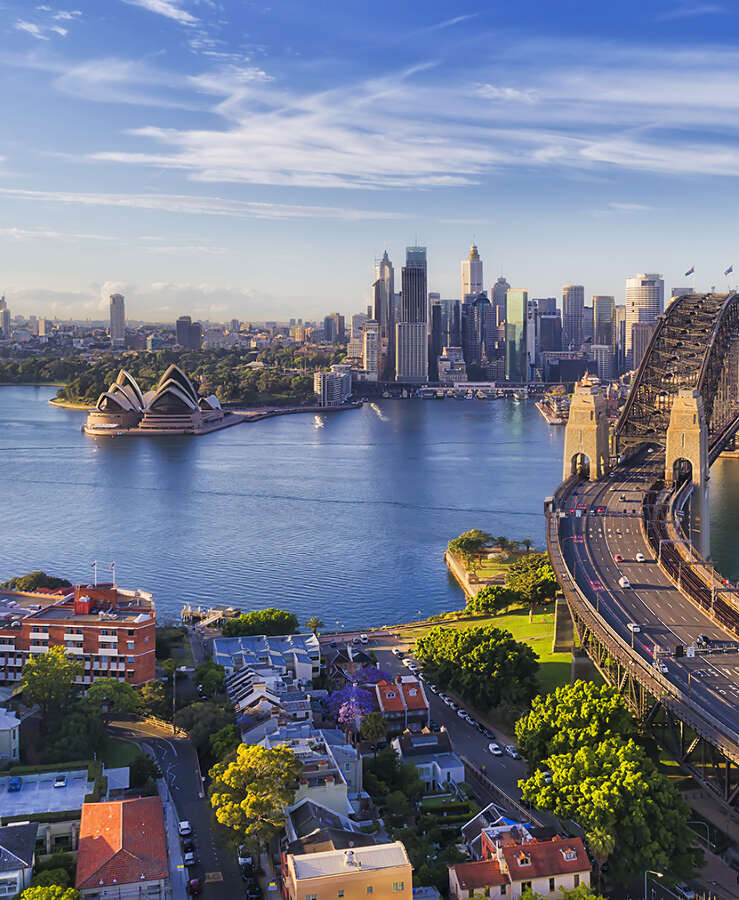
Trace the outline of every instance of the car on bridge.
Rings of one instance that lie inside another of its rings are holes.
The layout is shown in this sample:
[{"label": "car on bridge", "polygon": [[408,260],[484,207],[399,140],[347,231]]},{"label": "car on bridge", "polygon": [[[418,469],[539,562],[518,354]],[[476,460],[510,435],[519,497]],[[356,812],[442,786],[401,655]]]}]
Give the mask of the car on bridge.
[{"label": "car on bridge", "polygon": [[631,586],[629,580],[626,576],[621,576],[619,579],[619,586],[623,589],[629,589]]},{"label": "car on bridge", "polygon": [[634,633],[641,633],[641,628],[639,624],[630,621],[627,625],[628,630]]},{"label": "car on bridge", "polygon": [[635,557],[636,561],[639,562],[645,562],[646,558],[644,554],[640,552],[638,552]]}]

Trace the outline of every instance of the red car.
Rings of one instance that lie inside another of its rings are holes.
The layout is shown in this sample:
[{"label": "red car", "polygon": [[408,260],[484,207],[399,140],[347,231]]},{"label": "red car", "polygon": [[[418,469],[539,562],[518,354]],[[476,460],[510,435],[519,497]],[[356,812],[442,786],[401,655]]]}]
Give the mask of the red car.
[{"label": "red car", "polygon": [[615,554],[615,556],[614,558],[616,562],[621,563],[623,560],[623,558],[621,554]]},{"label": "red car", "polygon": [[202,883],[201,879],[197,878],[193,878],[188,881],[187,890],[190,895],[198,895],[202,893]]}]

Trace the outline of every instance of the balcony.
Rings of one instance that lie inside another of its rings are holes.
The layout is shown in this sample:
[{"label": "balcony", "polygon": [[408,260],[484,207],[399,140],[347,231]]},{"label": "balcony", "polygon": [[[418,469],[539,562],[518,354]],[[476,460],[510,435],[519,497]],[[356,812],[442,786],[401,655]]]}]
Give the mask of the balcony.
[{"label": "balcony", "polygon": [[105,656],[118,656],[119,652],[117,648],[110,648],[100,647],[98,651],[98,655]]},{"label": "balcony", "polygon": [[33,646],[29,648],[29,652],[33,654],[34,653],[47,653],[49,648],[48,649],[48,644],[44,646]]},{"label": "balcony", "polygon": [[76,633],[65,633],[63,636],[64,642],[69,641],[74,643],[82,641],[84,635]]},{"label": "balcony", "polygon": [[65,653],[72,655],[82,656],[84,652],[82,647],[65,647]]},{"label": "balcony", "polygon": [[99,642],[117,643],[118,639],[117,635],[108,635],[98,634],[98,638]]}]

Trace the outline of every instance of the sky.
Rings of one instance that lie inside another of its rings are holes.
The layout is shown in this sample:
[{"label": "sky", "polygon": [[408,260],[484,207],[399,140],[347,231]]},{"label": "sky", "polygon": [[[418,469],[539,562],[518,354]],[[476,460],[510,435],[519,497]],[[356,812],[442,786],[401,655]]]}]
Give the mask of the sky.
[{"label": "sky", "polygon": [[711,0],[622,0],[617,5],[567,0],[474,3],[263,0],[0,0],[3,49],[0,155],[0,289],[14,313],[83,318],[105,316],[110,292],[125,293],[128,318],[167,322],[184,313],[214,321],[320,317],[334,310],[349,314],[367,307],[375,260],[386,247],[399,273],[406,245],[418,243],[428,247],[429,290],[459,298],[460,262],[474,239],[484,260],[487,287],[500,275],[532,296],[558,296],[564,283],[583,283],[587,295],[612,294],[623,303],[625,277],[644,271],[664,273],[667,289],[687,283],[683,273],[695,265],[697,289],[727,288],[722,271],[739,260],[734,213],[739,179],[739,14],[734,4]]}]

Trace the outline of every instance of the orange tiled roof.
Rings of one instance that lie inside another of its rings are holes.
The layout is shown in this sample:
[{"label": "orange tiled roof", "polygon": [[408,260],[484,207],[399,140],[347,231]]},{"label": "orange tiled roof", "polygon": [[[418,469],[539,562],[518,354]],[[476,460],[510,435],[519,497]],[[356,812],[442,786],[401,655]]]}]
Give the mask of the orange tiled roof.
[{"label": "orange tiled roof", "polygon": [[555,875],[590,871],[591,865],[582,840],[577,838],[548,841],[530,841],[523,845],[503,845],[502,850],[512,881],[529,880],[533,877],[550,877]]},{"label": "orange tiled roof", "polygon": [[425,697],[420,681],[417,680],[411,681],[404,679],[400,686],[402,688],[407,710],[424,710],[428,709],[428,702]]},{"label": "orange tiled roof", "polygon": [[461,889],[470,890],[487,886],[499,886],[508,883],[508,878],[501,870],[497,860],[482,860],[457,864],[452,867],[455,873]]},{"label": "orange tiled roof", "polygon": [[376,690],[379,704],[382,711],[387,712],[403,712],[405,708],[399,684],[381,681],[376,684]]},{"label": "orange tiled roof", "polygon": [[85,803],[82,808],[76,882],[77,889],[136,883],[168,877],[168,865],[162,806],[158,796],[113,802]]}]

